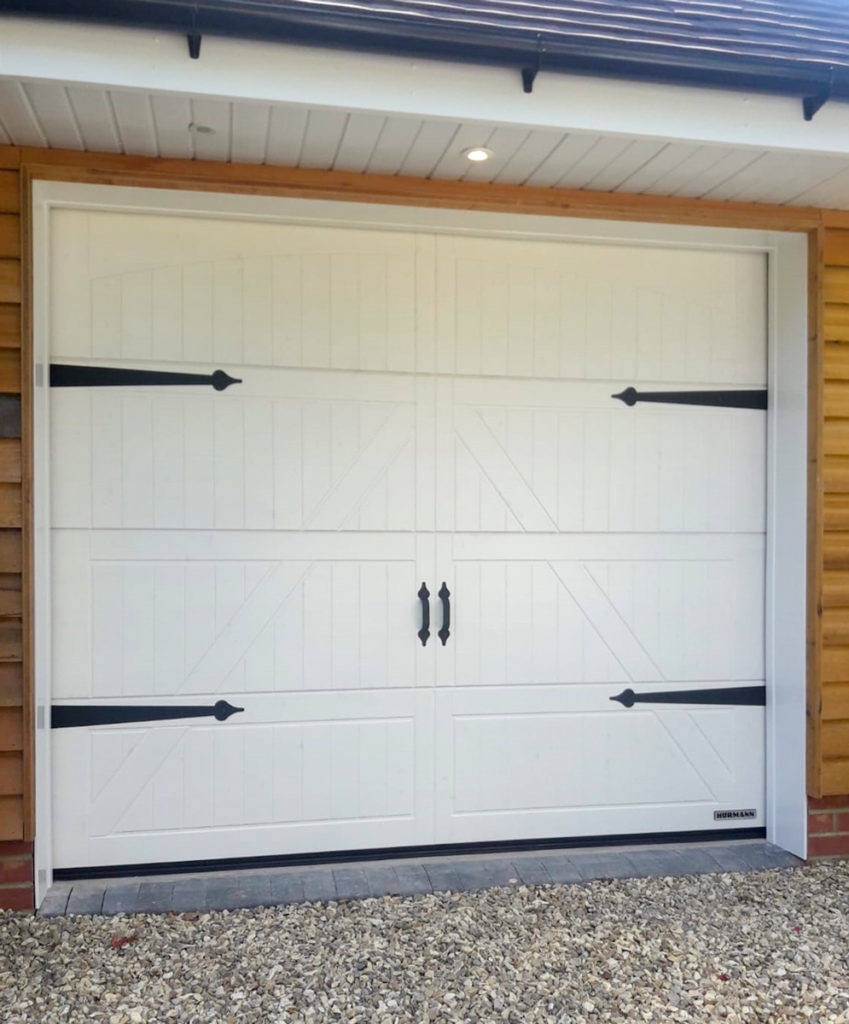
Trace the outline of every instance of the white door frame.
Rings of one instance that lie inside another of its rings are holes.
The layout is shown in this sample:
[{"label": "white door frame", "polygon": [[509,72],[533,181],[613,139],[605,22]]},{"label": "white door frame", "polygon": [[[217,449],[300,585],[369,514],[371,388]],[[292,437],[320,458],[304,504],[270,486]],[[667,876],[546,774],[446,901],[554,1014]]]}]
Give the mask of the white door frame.
[{"label": "white door frame", "polygon": [[768,372],[767,533],[765,662],[767,693],[767,838],[800,857],[806,856],[805,728],[806,547],[807,514],[807,237],[800,233],[586,220],[552,216],[495,213],[116,186],[40,181],[33,184],[33,285],[34,367],[33,424],[34,452],[34,629],[36,838],[35,842],[36,902],[40,902],[52,881],[51,790],[50,768],[51,622],[49,387],[50,290],[50,213],[58,207],[356,227],[614,244],[628,244],[764,252],[768,259]]}]

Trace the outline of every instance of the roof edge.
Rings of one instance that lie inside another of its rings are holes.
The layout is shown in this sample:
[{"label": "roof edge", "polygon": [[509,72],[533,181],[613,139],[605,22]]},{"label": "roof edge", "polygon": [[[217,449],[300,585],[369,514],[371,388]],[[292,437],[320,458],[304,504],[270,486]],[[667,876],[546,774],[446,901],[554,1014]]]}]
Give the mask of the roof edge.
[{"label": "roof edge", "polygon": [[521,39],[505,30],[487,26],[400,25],[397,20],[379,15],[291,7],[274,7],[251,0],[21,0],[0,0],[0,11],[182,33],[189,38],[187,56],[198,56],[203,34],[482,65],[517,69],[530,92],[536,72],[551,72],[789,96],[808,100],[849,99],[849,66],[836,66],[820,61],[731,55],[694,48],[691,52],[649,43],[638,59],[631,46],[608,40],[571,42],[537,33]]}]

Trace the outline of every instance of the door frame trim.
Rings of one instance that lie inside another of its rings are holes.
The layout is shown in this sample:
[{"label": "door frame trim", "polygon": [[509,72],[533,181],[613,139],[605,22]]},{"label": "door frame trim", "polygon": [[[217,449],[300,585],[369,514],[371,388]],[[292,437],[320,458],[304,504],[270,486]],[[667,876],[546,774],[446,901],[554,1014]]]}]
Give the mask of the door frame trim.
[{"label": "door frame trim", "polygon": [[588,219],[525,213],[503,213],[375,204],[366,202],[276,197],[41,180],[32,182],[33,286],[33,532],[36,839],[35,844],[36,905],[52,883],[52,808],[49,712],[51,688],[50,493],[49,351],[50,311],[49,247],[51,210],[64,207],[334,226],[560,241],[763,252],[768,258],[768,408],[765,660],[767,690],[766,799],[767,839],[801,858],[806,856],[805,729],[805,667],[807,544],[807,279],[808,241],[806,233]]}]

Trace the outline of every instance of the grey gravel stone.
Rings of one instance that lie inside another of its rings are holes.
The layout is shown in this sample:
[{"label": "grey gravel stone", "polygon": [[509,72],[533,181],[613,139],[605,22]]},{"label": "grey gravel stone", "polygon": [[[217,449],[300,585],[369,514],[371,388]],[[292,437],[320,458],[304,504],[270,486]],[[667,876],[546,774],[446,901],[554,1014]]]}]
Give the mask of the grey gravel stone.
[{"label": "grey gravel stone", "polygon": [[[511,884],[481,891],[294,905],[196,914],[43,918],[24,913],[0,912],[0,1020],[5,1024],[332,1024],[602,1024],[847,1024],[849,1020],[849,862],[828,862],[797,869],[537,885]],[[442,861],[443,870],[439,878],[457,877],[456,862]],[[527,874],[542,869],[543,856],[526,859]],[[289,880],[310,877],[309,870],[287,873]],[[256,879],[244,889],[262,888]]]}]

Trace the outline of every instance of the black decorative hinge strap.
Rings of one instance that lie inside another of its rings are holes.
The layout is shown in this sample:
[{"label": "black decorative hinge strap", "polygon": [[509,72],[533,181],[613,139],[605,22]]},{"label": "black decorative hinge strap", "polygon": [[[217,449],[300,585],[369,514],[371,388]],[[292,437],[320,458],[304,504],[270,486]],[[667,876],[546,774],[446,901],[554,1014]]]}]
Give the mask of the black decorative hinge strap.
[{"label": "black decorative hinge strap", "polygon": [[224,721],[235,713],[243,712],[244,708],[231,706],[226,700],[219,700],[214,705],[166,706],[138,705],[53,705],[51,709],[51,728],[60,728],[119,724],[184,718],[213,717],[220,721]]},{"label": "black decorative hinge strap", "polygon": [[628,387],[621,392],[610,396],[631,407],[640,402],[754,409],[766,410],[768,405],[768,392],[764,390],[747,389],[731,390],[706,390],[655,392],[641,392],[632,387]]},{"label": "black decorative hinge strap", "polygon": [[50,364],[50,386],[55,387],[112,387],[210,385],[217,391],[222,391],[233,384],[243,383],[240,379],[233,378],[220,368],[209,374],[168,371],[143,370],[127,368],[64,364]]},{"label": "black decorative hinge strap", "polygon": [[636,703],[658,703],[747,706],[764,706],[766,702],[766,689],[764,685],[750,686],[683,690],[675,691],[635,693],[633,689],[629,688],[608,699],[621,703],[625,708],[630,708]]}]

